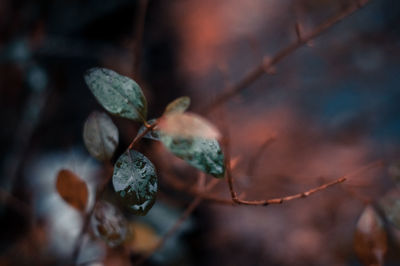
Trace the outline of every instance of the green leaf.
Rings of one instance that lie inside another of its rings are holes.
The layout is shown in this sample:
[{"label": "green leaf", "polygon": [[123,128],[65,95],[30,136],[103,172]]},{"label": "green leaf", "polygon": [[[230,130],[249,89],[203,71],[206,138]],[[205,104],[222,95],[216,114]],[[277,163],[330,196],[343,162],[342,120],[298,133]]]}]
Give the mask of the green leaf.
[{"label": "green leaf", "polygon": [[92,217],[91,215],[91,224],[92,230],[96,236],[105,241],[109,247],[114,247],[120,245],[124,241],[127,236],[128,228],[128,224],[120,210],[110,203],[105,201],[101,201],[96,204]]},{"label": "green leaf", "polygon": [[210,174],[216,177],[223,177],[225,172],[224,160],[224,156],[217,139],[220,135],[219,131],[209,122],[205,119],[193,113],[186,113],[172,112],[160,118],[157,127],[161,141],[166,147],[170,151],[176,156],[186,161],[191,165],[208,174]]},{"label": "green leaf", "polygon": [[165,109],[164,114],[164,115],[176,112],[178,113],[182,113],[186,111],[189,106],[191,101],[189,97],[185,96],[181,97],[180,97],[169,103]]},{"label": "green leaf", "polygon": [[202,171],[215,177],[223,177],[225,172],[224,157],[223,153],[217,140],[215,139],[208,139],[196,137],[191,137],[187,138],[183,137],[167,135],[162,132],[161,136],[161,140],[168,150],[176,156],[184,160],[193,166]]},{"label": "green leaf", "polygon": [[[160,132],[157,128],[157,125],[153,130],[147,133],[144,137],[145,138],[146,138],[159,141],[160,139]],[[146,129],[146,128],[143,124],[139,129],[137,135],[139,135],[143,133]],[[147,121],[147,124],[151,125],[155,123],[158,120],[156,119],[149,119],[151,120]]]},{"label": "green leaf", "polygon": [[85,80],[89,88],[101,105],[109,112],[115,115],[137,121],[145,121],[147,116],[147,102],[140,87],[136,82],[129,78],[121,75],[111,70],[103,68],[91,68],[85,75]]},{"label": "green leaf", "polygon": [[138,215],[145,215],[152,207],[155,201],[158,188],[158,182],[156,172],[154,167],[150,160],[140,153],[133,150],[129,150],[122,154],[115,164],[113,177],[112,180],[114,188],[124,202],[132,212]]},{"label": "green leaf", "polygon": [[114,124],[111,119],[106,113],[94,111],[90,115],[86,121],[84,126],[83,137],[85,145],[91,155],[97,159],[101,161],[105,161],[110,160],[114,153],[118,145],[118,129]]}]

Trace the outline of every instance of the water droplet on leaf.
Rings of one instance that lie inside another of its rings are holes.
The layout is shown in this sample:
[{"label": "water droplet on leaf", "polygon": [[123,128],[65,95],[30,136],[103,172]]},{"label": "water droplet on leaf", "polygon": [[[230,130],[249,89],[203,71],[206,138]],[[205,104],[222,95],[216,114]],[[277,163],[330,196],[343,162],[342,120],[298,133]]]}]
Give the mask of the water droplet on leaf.
[{"label": "water droplet on leaf", "polygon": [[98,101],[107,111],[115,115],[130,119],[136,121],[145,121],[147,116],[147,101],[139,85],[131,79],[125,76],[119,74],[111,70],[103,68],[91,68],[85,75],[85,80],[87,85]]},{"label": "water droplet on leaf", "polygon": [[115,165],[114,172],[112,180],[114,188],[122,200],[125,206],[134,213],[138,215],[145,215],[152,207],[155,201],[158,188],[158,180],[154,166],[149,159],[139,152],[133,150],[129,150],[122,154],[117,161]]}]

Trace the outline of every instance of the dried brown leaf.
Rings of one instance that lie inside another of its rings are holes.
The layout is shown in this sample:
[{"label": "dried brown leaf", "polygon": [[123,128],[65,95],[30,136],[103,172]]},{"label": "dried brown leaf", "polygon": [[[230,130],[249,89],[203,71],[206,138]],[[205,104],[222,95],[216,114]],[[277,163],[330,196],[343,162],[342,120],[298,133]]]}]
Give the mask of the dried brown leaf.
[{"label": "dried brown leaf", "polygon": [[372,206],[367,206],[364,210],[359,219],[357,225],[355,232],[354,239],[354,248],[357,255],[364,265],[383,265],[384,258],[387,248],[387,237],[383,222],[381,218]]},{"label": "dried brown leaf", "polygon": [[71,171],[66,169],[61,169],[57,175],[56,188],[59,194],[63,199],[65,201],[70,205],[83,213],[85,210],[87,205],[89,192],[86,183],[82,180],[75,174]]}]

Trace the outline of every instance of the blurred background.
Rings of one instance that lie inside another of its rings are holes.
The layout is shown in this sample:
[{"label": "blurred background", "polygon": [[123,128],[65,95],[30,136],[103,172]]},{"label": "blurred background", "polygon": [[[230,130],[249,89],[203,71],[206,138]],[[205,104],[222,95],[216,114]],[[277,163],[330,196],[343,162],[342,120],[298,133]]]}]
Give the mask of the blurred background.
[{"label": "blurred background", "polygon": [[[68,264],[82,226],[81,214],[66,204],[55,191],[55,179],[60,169],[70,169],[88,183],[92,204],[96,186],[104,175],[101,164],[90,157],[83,144],[82,131],[85,120],[93,110],[102,110],[84,82],[83,75],[87,69],[97,66],[109,68],[138,81],[149,102],[149,118],[160,117],[167,103],[185,94],[193,99],[190,111],[202,113],[204,107],[228,86],[235,83],[260,62],[296,40],[295,23],[299,23],[302,32],[309,33],[324,20],[356,2],[348,0],[170,0],[116,0],[100,2],[93,0],[0,0],[0,177],[1,187],[0,218],[1,228],[0,265],[59,265]],[[370,4],[292,54],[277,65],[273,75],[265,75],[206,117],[224,132],[229,132],[236,188],[249,199],[264,199],[298,193],[332,180],[377,160],[384,160],[384,166],[356,176],[348,182],[307,198],[281,205],[264,207],[225,206],[207,202],[202,203],[167,242],[143,265],[362,265],[353,250],[353,236],[357,221],[366,203],[378,204],[384,195],[395,188],[400,150],[400,2],[393,0],[373,0]],[[132,265],[162,237],[179,217],[193,197],[164,183],[164,168],[172,168],[176,176],[188,184],[195,184],[197,172],[171,155],[155,141],[144,140],[138,148],[155,163],[161,184],[157,202],[147,216],[137,217],[120,208],[132,231],[132,239],[122,246],[110,247],[91,233],[85,237],[79,260],[79,265]],[[113,162],[124,151],[138,131],[140,125],[124,119],[112,117],[119,130],[120,143]],[[400,233],[393,225],[385,224],[390,240],[385,265],[400,265]],[[225,182],[221,182],[212,192],[222,197],[230,198]],[[109,202],[115,202],[111,185],[104,196]],[[273,135],[276,139],[260,153],[260,148]],[[140,16],[145,13],[144,25],[140,27]]]}]

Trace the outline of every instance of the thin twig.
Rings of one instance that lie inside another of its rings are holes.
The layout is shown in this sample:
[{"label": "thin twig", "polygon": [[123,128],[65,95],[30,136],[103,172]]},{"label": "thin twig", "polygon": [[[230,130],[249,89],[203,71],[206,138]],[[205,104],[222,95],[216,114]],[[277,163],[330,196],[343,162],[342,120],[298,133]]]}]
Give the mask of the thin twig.
[{"label": "thin twig", "polygon": [[[363,172],[373,168],[380,167],[384,164],[380,161],[370,164],[358,169],[351,173],[343,176],[330,182],[317,187],[311,189],[305,192],[295,194],[290,196],[254,201],[249,201],[241,200],[238,196],[234,201],[231,196],[231,198],[226,198],[213,195],[194,189],[189,189],[187,185],[182,182],[178,180],[171,181],[171,178],[164,178],[164,180],[168,182],[169,185],[179,191],[182,191],[190,195],[200,197],[204,200],[214,203],[228,205],[234,205],[238,204],[247,205],[262,205],[279,204],[296,199],[301,198],[307,197],[317,192],[319,192],[337,184],[343,183],[345,181]],[[232,190],[233,188],[233,181],[232,183]]]},{"label": "thin twig", "polygon": [[249,86],[265,74],[268,74],[268,70],[270,69],[282,60],[310,41],[323,33],[330,28],[366,5],[371,0],[364,0],[362,1],[358,1],[334,16],[328,19],[315,28],[311,33],[306,34],[302,34],[302,37],[279,51],[271,58],[269,60],[265,60],[248,72],[239,82],[232,86],[226,88],[224,92],[219,95],[216,99],[209,104],[203,109],[207,113],[228,100]]},{"label": "thin twig", "polygon": [[225,152],[225,168],[227,180],[228,185],[232,200],[235,202],[238,200],[237,194],[234,189],[233,186],[233,178],[231,169],[230,164],[230,159],[231,155],[230,150],[230,137],[229,132],[227,127],[225,127],[224,137],[225,135],[225,137],[223,141],[224,142]]},{"label": "thin twig", "polygon": [[135,137],[128,147],[128,150],[134,149],[133,148],[146,134],[150,132],[156,127],[157,123],[157,122],[152,123],[154,124],[149,125],[146,123],[145,122],[145,127],[146,127],[144,131],[140,134]]},{"label": "thin twig", "polygon": [[[264,200],[256,200],[250,201],[232,197],[232,199],[235,203],[245,205],[260,205],[264,206],[272,204],[281,204],[285,202],[301,198],[307,197],[313,194],[324,190],[330,187],[344,182],[350,178],[370,169],[377,167],[383,167],[383,161],[378,161],[358,169],[351,173],[343,176],[330,182],[324,184],[304,192],[284,197],[268,199]],[[228,168],[227,177],[230,181],[231,185],[232,184],[231,188],[234,192],[233,185],[233,179],[231,174]]]},{"label": "thin twig", "polygon": [[246,173],[247,176],[249,177],[253,176],[261,157],[264,152],[269,145],[275,141],[275,136],[270,136],[272,137],[268,137],[261,145],[250,159]]}]

